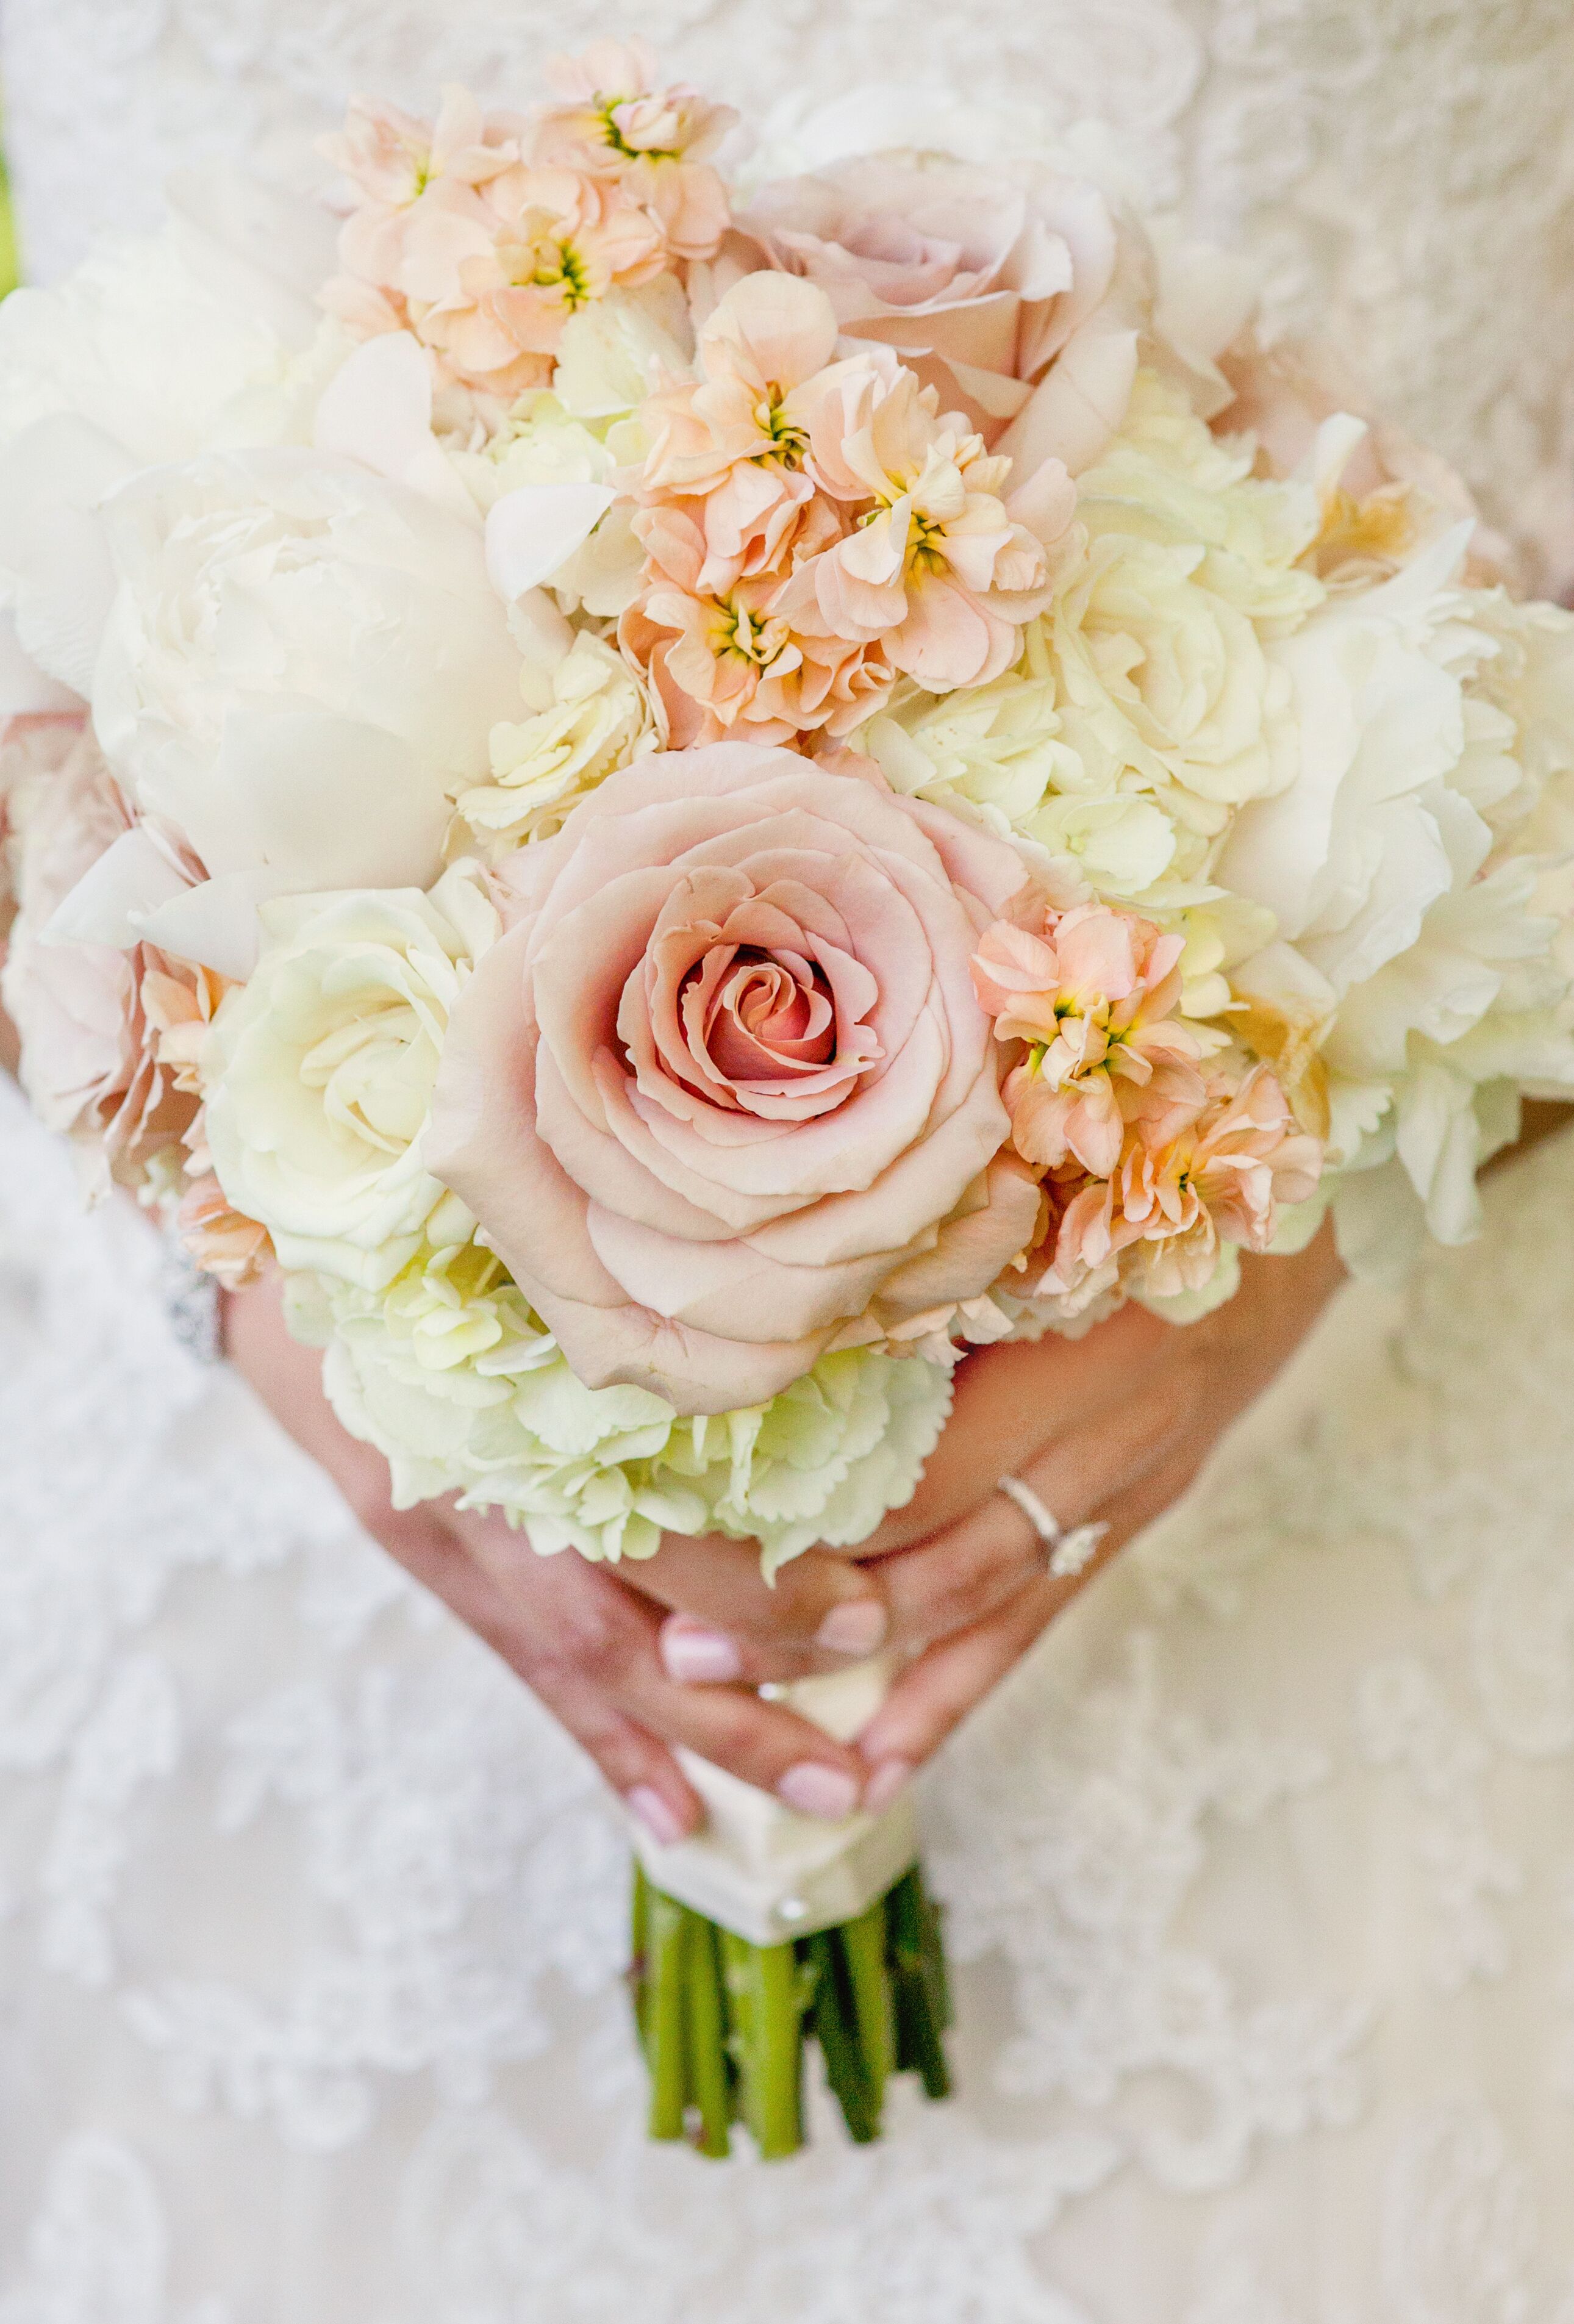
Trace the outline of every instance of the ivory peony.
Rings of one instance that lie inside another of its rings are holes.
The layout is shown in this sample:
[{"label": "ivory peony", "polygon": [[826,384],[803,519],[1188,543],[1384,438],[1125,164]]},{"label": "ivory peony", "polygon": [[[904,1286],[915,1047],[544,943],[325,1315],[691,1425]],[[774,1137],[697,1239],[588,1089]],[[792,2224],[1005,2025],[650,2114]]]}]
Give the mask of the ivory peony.
[{"label": "ivory peony", "polygon": [[999,1090],[999,1053],[971,985],[969,961],[980,933],[1024,890],[1023,866],[1011,850],[927,807],[775,749],[722,744],[651,759],[602,783],[554,839],[514,859],[510,930],[482,964],[450,1021],[425,1162],[464,1199],[584,1381],[647,1386],[688,1414],[766,1401],[833,1347],[872,1341],[907,1312],[980,1292],[1030,1238],[1038,1198],[1025,1168],[1002,1152],[1009,1126]]},{"label": "ivory peony", "polygon": [[158,940],[235,975],[246,973],[253,934],[214,933],[220,899],[369,886],[424,886],[438,873],[451,790],[486,777],[492,727],[518,714],[520,655],[487,573],[482,531],[419,494],[347,460],[286,448],[215,455],[180,468],[152,470],[116,495],[108,521],[120,586],[97,667],[93,715],[105,752],[142,809],[179,831],[224,890],[185,901],[152,929]]},{"label": "ivory peony", "polygon": [[[1503,839],[1545,818],[1556,832],[1569,752],[1557,747],[1557,705],[1568,684],[1574,622],[1548,607],[1513,616],[1496,595],[1450,588],[1467,542],[1463,528],[1434,543],[1391,580],[1359,595],[1338,596],[1275,653],[1294,688],[1302,764],[1293,788],[1241,814],[1218,864],[1220,881],[1275,914],[1278,940],[1236,972],[1245,993],[1317,1022],[1330,1084],[1335,1157],[1348,1168],[1382,1169],[1396,1199],[1407,1179],[1435,1237],[1455,1242],[1476,1231],[1475,1171],[1505,1129],[1501,1086],[1564,1077],[1574,1065],[1568,975],[1552,955],[1557,922],[1534,911],[1535,862],[1503,849]],[[1404,1243],[1405,1205],[1400,1199],[1374,1234]],[[1360,1188],[1350,1200],[1369,1208],[1378,1189]]]}]

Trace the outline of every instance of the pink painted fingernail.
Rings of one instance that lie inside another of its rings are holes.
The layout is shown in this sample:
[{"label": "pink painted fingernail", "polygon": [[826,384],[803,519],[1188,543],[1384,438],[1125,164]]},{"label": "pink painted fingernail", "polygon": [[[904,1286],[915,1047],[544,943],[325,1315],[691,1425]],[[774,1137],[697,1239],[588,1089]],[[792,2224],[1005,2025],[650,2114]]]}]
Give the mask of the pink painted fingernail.
[{"label": "pink painted fingernail", "polygon": [[827,1821],[840,1821],[851,1813],[858,1803],[859,1785],[851,1775],[820,1763],[805,1762],[791,1766],[778,1781],[776,1791],[784,1803],[803,1814]]},{"label": "pink painted fingernail", "polygon": [[816,1634],[816,1643],[821,1648],[852,1657],[861,1657],[874,1653],[885,1640],[888,1625],[886,1609],[877,1599],[864,1599],[841,1601],[825,1615]]},{"label": "pink painted fingernail", "polygon": [[723,1635],[670,1623],[660,1633],[659,1646],[664,1665],[670,1678],[684,1684],[724,1683],[738,1678],[742,1665],[736,1643]]},{"label": "pink painted fingernail", "polygon": [[894,1757],[879,1762],[865,1785],[863,1804],[870,1813],[879,1813],[891,1805],[908,1785],[915,1772],[914,1763],[898,1757]]},{"label": "pink painted fingernail", "polygon": [[677,1812],[662,1794],[651,1785],[638,1785],[626,1794],[626,1804],[658,1843],[667,1847],[686,1838],[686,1827]]}]

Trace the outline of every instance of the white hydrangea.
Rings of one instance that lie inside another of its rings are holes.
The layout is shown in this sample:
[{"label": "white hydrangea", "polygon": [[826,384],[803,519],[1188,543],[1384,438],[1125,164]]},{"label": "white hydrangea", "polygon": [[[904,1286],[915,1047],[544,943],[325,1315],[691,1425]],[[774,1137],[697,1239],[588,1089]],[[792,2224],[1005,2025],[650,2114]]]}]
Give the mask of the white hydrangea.
[{"label": "white hydrangea", "polygon": [[1297,562],[1317,533],[1320,512],[1312,488],[1254,478],[1249,449],[1219,444],[1177,390],[1142,372],[1124,425],[1098,464],[1078,479],[1077,523],[1058,553],[1055,602],[1026,632],[1022,661],[993,684],[936,698],[907,683],[854,737],[899,791],[924,796],[1075,863],[1097,895],[1162,912],[1210,899],[1209,858],[1236,807],[1280,789],[1293,772],[1295,735],[1292,687],[1269,653],[1271,641],[1309,616],[1326,592]]},{"label": "white hydrangea", "polygon": [[[448,461],[483,514],[510,494],[529,485],[605,484],[619,462],[603,423],[574,416],[557,393],[538,390],[520,396],[500,421],[482,422],[471,412],[464,428],[442,429],[438,438]],[[631,530],[630,505],[621,502],[607,511],[588,538],[552,576],[552,591],[570,612],[583,611],[595,619],[613,619],[624,610],[636,591],[644,555]]]},{"label": "white hydrangea", "polygon": [[463,790],[456,801],[461,846],[477,848],[492,862],[556,831],[580,799],[611,773],[658,745],[647,695],[621,656],[596,637],[580,632],[559,657],[529,663],[521,680],[532,714],[521,722],[494,726],[490,740],[492,781]]},{"label": "white hydrangea", "polygon": [[[581,1384],[497,1259],[472,1239],[474,1222],[450,1197],[454,1241],[427,1243],[382,1293],[319,1275],[291,1278],[290,1315],[299,1335],[325,1344],[324,1382],[344,1425],[389,1459],[397,1507],[454,1492],[468,1508],[500,1508],[543,1554],[571,1547],[595,1560],[652,1555],[664,1530],[693,1535],[709,1530],[761,1541],[768,1573],[815,1542],[850,1546],[912,1494],[951,1407],[949,1368],[863,1348],[829,1356],[769,1404],[716,1416],[680,1417],[664,1399],[634,1386],[592,1389]],[[441,1234],[449,1213],[437,1211],[428,1234]]]}]

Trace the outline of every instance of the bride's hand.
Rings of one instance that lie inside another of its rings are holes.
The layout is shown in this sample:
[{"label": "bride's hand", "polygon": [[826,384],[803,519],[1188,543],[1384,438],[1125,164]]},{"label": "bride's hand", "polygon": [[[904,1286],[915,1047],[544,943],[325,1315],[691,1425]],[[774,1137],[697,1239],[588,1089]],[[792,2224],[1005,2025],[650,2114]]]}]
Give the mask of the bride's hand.
[{"label": "bride's hand", "polygon": [[[912,1659],[859,1743],[870,1773],[868,1803],[880,1805],[1012,1666],[1093,1572],[1182,1494],[1223,1432],[1265,1387],[1302,1340],[1343,1276],[1327,1229],[1302,1255],[1245,1260],[1238,1296],[1203,1322],[1178,1328],[1130,1306],[1080,1341],[995,1347],[971,1356],[959,1375],[955,1411],[912,1504],[889,1517],[860,1556],[888,1613],[888,1643]],[[793,1565],[770,1591],[746,1546],[671,1540],[631,1578],[672,1609],[659,1642],[669,1672],[689,1681],[778,1681],[835,1665],[812,1634],[823,1621],[824,1558],[792,1589]],[[1025,1480],[1066,1528],[1091,1521],[1109,1527],[1091,1564],[1074,1580],[1049,1576],[1044,1547],[1021,1511],[996,1489],[1002,1476]],[[877,1605],[850,1600],[829,1609],[844,1627]]]},{"label": "bride's hand", "polygon": [[[424,1504],[401,1513],[391,1507],[388,1468],[379,1454],[345,1432],[322,1393],[319,1357],[293,1342],[284,1326],[276,1286],[264,1281],[226,1301],[226,1351],[288,1433],[328,1471],[362,1524],[401,1565],[483,1638],[559,1719],[658,1840],[673,1840],[701,1821],[702,1807],[670,1748],[681,1744],[809,1813],[845,1814],[857,1803],[867,1771],[856,1754],[787,1711],[743,1689],[687,1687],[674,1680],[659,1655],[660,1610],[612,1572],[570,1553],[541,1558],[497,1516],[464,1515],[446,1504]],[[789,1606],[828,1569],[830,1594],[865,1603],[873,1587],[843,1561],[811,1557],[782,1601]]]}]

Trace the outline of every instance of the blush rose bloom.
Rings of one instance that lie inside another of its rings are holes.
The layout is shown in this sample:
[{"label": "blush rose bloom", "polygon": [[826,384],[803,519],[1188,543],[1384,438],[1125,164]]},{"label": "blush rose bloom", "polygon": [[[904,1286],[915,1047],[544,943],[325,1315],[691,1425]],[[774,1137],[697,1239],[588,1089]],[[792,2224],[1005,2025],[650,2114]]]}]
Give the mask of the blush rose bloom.
[{"label": "blush rose bloom", "polygon": [[960,403],[976,424],[995,434],[1025,407],[1035,383],[1101,307],[1116,276],[1118,244],[1116,223],[1103,192],[1086,180],[1049,170],[990,170],[937,154],[889,152],[853,157],[811,174],[763,186],[741,223],[774,266],[805,277],[829,294],[843,334],[895,346],[950,408]]},{"label": "blush rose bloom", "polygon": [[29,759],[32,775],[20,820],[18,908],[0,974],[0,996],[22,1038],[21,1078],[32,1107],[47,1128],[70,1138],[78,1149],[87,1191],[95,1199],[106,1192],[113,1177],[133,1183],[153,1151],[177,1142],[195,1111],[195,1101],[178,1093],[161,1065],[142,999],[144,973],[160,960],[144,948],[50,941],[47,924],[66,896],[132,825],[129,807],[90,735],[53,721],[50,731],[7,740],[7,753]]},{"label": "blush rose bloom", "polygon": [[879,1342],[911,1313],[979,1295],[1032,1237],[1038,1206],[1032,1176],[1008,1151],[999,1047],[971,988],[969,963],[983,928],[1025,890],[1016,853],[940,811],[778,749],[725,742],[655,758],[606,780],[557,835],[509,867],[515,891],[510,931],[481,964],[451,1016],[423,1161],[466,1203],[583,1382],[652,1388],[684,1413],[718,1413],[766,1401],[834,1348]]}]

